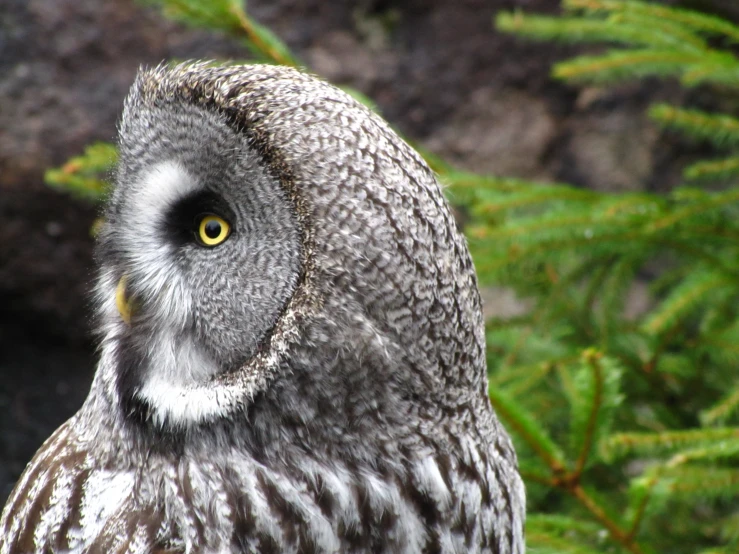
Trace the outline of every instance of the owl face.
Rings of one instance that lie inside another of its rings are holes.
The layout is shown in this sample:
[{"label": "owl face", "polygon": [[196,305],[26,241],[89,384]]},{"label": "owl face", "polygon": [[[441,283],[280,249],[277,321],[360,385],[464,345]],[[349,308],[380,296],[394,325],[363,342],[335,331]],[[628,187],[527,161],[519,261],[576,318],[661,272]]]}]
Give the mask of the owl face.
[{"label": "owl face", "polygon": [[127,113],[121,127],[120,162],[99,242],[98,257],[101,268],[96,290],[103,333],[103,356],[116,360],[115,394],[124,412],[163,425],[183,425],[215,416],[223,403],[212,395],[211,381],[240,369],[262,346],[297,285],[301,270],[301,237],[295,211],[283,188],[269,173],[244,136],[229,127],[219,115],[196,106],[179,105],[175,108],[153,106]]}]

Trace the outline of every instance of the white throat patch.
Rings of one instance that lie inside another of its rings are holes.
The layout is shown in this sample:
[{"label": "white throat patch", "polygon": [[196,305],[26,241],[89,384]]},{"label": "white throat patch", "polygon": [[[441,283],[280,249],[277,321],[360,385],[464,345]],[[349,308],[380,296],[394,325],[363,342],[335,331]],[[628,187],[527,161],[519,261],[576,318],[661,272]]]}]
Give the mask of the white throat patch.
[{"label": "white throat patch", "polygon": [[[147,316],[156,320],[156,333],[144,338],[146,359],[141,377],[142,381],[134,394],[150,406],[155,423],[183,427],[224,415],[226,410],[223,395],[230,396],[228,392],[210,390],[209,380],[221,370],[213,357],[197,343],[186,329],[192,325],[192,307],[187,285],[173,262],[174,246],[161,237],[161,223],[169,210],[177,201],[201,189],[202,185],[175,160],[168,160],[154,166],[136,181],[130,203],[125,203],[123,214],[127,222],[120,239],[126,254],[124,272],[135,276],[136,292],[146,306]],[[105,275],[100,286],[106,297],[105,310],[110,316],[107,328],[115,336],[127,325],[118,316],[114,303],[108,300],[113,298],[118,276]],[[113,361],[113,357],[104,355],[103,359]]]}]

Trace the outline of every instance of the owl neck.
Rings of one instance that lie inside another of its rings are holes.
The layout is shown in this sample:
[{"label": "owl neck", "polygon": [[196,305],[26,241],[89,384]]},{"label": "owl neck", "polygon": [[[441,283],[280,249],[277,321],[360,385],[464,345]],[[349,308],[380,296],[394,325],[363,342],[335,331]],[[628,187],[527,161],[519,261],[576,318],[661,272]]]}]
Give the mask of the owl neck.
[{"label": "owl neck", "polygon": [[[410,452],[418,448],[445,450],[454,449],[454,436],[472,433],[490,436],[495,432],[491,411],[486,402],[477,405],[484,396],[462,387],[448,386],[440,374],[430,371],[428,360],[411,358],[407,347],[366,319],[359,319],[352,307],[348,306],[349,315],[336,311],[333,318],[312,318],[302,329],[286,354],[272,357],[278,362],[260,382],[251,380],[248,387],[237,376],[205,384],[201,387],[171,391],[171,401],[183,416],[177,421],[155,419],[149,405],[138,406],[123,401],[115,384],[119,359],[114,351],[103,346],[100,364],[86,408],[91,426],[104,432],[124,435],[143,452],[157,451],[165,455],[179,456],[196,445],[214,451],[221,449],[241,452],[246,456],[264,461],[316,456],[322,459],[354,460],[355,464],[377,464],[402,450]],[[211,406],[218,417],[199,419]]]}]

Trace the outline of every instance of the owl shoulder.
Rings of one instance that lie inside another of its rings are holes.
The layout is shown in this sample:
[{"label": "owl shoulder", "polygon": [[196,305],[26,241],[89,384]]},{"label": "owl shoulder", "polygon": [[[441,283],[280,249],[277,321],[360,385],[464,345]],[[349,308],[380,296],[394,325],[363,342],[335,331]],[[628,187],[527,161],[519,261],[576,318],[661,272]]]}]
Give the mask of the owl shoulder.
[{"label": "owl shoulder", "polygon": [[161,541],[161,518],[150,508],[136,506],[136,477],[134,471],[123,471],[105,468],[89,451],[75,430],[75,417],[63,425],[42,445],[21,476],[10,496],[0,518],[0,554],[11,554],[66,551],[75,552],[103,552],[136,554],[168,552]]}]

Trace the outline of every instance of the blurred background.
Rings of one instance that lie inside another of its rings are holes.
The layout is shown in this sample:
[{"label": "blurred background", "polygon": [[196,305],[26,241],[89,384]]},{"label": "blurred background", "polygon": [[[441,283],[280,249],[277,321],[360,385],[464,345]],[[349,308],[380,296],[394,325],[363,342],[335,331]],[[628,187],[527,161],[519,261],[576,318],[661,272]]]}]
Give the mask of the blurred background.
[{"label": "blurred background", "polygon": [[[492,20],[498,11],[521,9],[546,14],[558,13],[558,0],[421,0],[327,1],[249,0],[249,14],[276,33],[312,71],[337,84],[349,84],[374,100],[383,116],[404,135],[451,163],[470,171],[545,181],[565,181],[580,187],[610,191],[667,191],[679,183],[682,166],[705,154],[705,146],[687,143],[659,130],[645,115],[646,106],[656,101],[693,102],[708,108],[722,100],[699,89],[685,90],[668,81],[646,81],[606,88],[569,86],[550,79],[552,63],[585,50],[581,47],[529,42],[495,31]],[[88,297],[92,273],[92,224],[98,208],[46,187],[42,178],[46,169],[60,165],[95,140],[112,141],[122,102],[139,66],[174,59],[207,58],[247,60],[247,50],[235,39],[178,25],[132,0],[3,0],[0,6],[0,506],[37,447],[84,401],[94,369],[95,353],[90,331]],[[679,3],[739,21],[739,1],[707,0]],[[515,313],[523,308],[509,295],[486,290],[487,313]],[[629,297],[639,311],[639,295]]]}]

